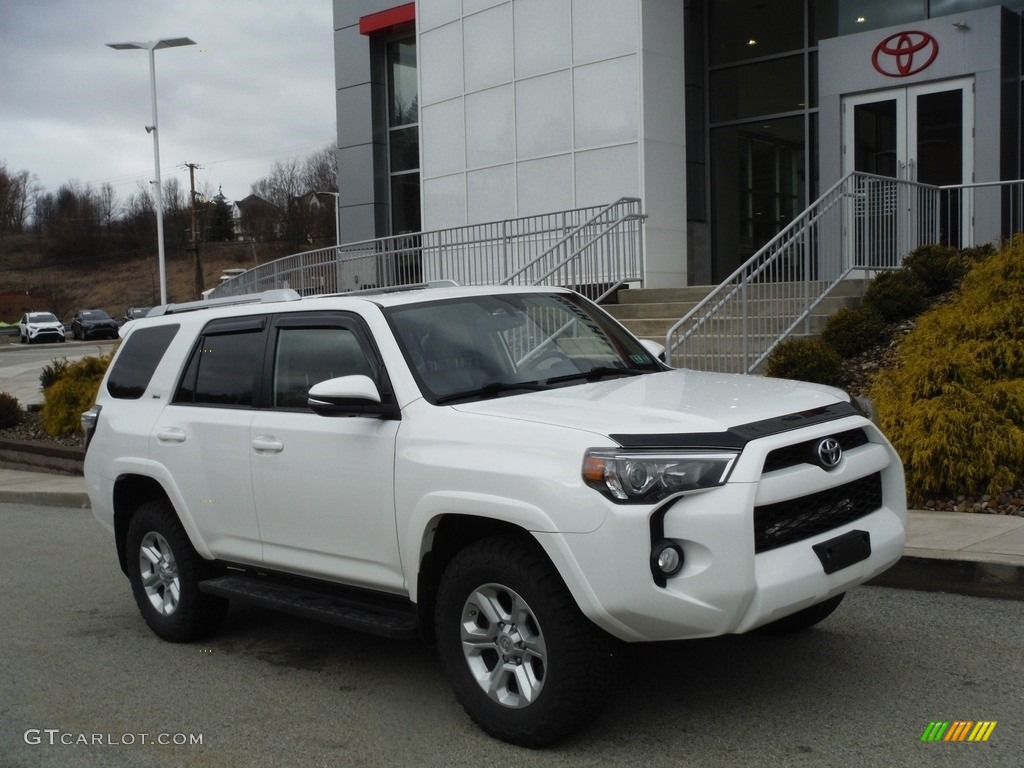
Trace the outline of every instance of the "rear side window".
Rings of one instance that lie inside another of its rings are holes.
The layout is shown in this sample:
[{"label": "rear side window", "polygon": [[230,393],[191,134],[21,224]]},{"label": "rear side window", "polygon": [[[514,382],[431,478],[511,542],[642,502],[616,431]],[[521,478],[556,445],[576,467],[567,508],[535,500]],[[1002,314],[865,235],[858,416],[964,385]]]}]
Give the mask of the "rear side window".
[{"label": "rear side window", "polygon": [[113,397],[119,399],[138,399],[142,397],[149,384],[156,369],[169,345],[179,330],[180,325],[174,324],[148,328],[138,329],[127,338],[112,368],[106,384],[108,393]]},{"label": "rear side window", "polygon": [[255,321],[228,323],[210,323],[193,352],[174,398],[174,403],[236,407],[252,407],[265,345],[264,322],[262,318]]}]

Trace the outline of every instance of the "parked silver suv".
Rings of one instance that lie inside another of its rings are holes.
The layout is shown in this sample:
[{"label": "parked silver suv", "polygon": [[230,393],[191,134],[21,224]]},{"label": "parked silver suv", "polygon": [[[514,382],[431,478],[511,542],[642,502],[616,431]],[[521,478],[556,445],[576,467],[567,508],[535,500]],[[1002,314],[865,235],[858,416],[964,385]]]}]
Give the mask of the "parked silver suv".
[{"label": "parked silver suv", "polygon": [[89,439],[84,471],[95,516],[114,536],[119,559],[146,623],[167,641],[189,641],[215,631],[231,600],[245,601],[390,637],[420,637],[436,646],[458,697],[472,719],[496,737],[527,746],[545,745],[592,721],[609,687],[616,643],[684,639],[763,629],[778,632],[807,628],[831,614],[847,591],[896,563],[904,548],[905,496],[901,463],[888,442],[844,392],[799,382],[668,369],[652,344],[643,344],[597,307],[568,289],[418,287],[301,299],[294,291],[160,308],[123,328],[124,338],[85,422]]}]

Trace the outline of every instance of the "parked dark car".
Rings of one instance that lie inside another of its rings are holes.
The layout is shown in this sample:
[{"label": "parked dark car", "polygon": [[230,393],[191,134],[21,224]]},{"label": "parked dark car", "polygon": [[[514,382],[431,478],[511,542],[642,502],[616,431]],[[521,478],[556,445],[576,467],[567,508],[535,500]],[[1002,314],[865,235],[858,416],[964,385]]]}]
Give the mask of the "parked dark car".
[{"label": "parked dark car", "polygon": [[127,309],[123,318],[122,323],[137,319],[146,317],[152,307],[132,307]]},{"label": "parked dark car", "polygon": [[104,338],[117,339],[119,326],[116,320],[105,311],[101,309],[80,310],[72,319],[71,326],[73,338],[85,340],[97,338]]}]

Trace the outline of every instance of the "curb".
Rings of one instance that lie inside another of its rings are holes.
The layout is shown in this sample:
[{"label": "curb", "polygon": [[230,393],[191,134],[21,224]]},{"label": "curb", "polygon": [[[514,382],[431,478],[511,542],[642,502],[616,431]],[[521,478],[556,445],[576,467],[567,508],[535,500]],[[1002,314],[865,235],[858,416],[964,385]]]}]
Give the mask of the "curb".
[{"label": "curb", "polygon": [[1024,600],[1024,566],[1003,563],[923,557],[915,555],[904,555],[892,568],[869,581],[869,585],[934,592],[945,592],[969,596],[1017,600]]}]

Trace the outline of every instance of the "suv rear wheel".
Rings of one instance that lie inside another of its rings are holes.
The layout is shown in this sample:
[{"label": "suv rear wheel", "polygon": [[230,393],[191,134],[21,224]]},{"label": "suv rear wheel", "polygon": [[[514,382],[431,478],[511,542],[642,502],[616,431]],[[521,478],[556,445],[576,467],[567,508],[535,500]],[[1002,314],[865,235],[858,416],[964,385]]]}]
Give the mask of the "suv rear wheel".
[{"label": "suv rear wheel", "polygon": [[169,503],[163,499],[144,503],[135,511],[127,531],[127,569],[135,599],[146,622],[159,637],[172,642],[186,642],[205,636],[218,628],[228,607],[226,600],[201,593],[198,586],[200,581],[217,575],[216,570],[195,551]]},{"label": "suv rear wheel", "polygon": [[536,748],[554,742],[592,721],[602,707],[612,678],[615,641],[585,619],[556,571],[536,548],[517,538],[501,537],[480,541],[464,549],[448,565],[439,588],[436,615],[437,637],[441,659],[458,699],[473,721],[493,736],[518,745]]}]

